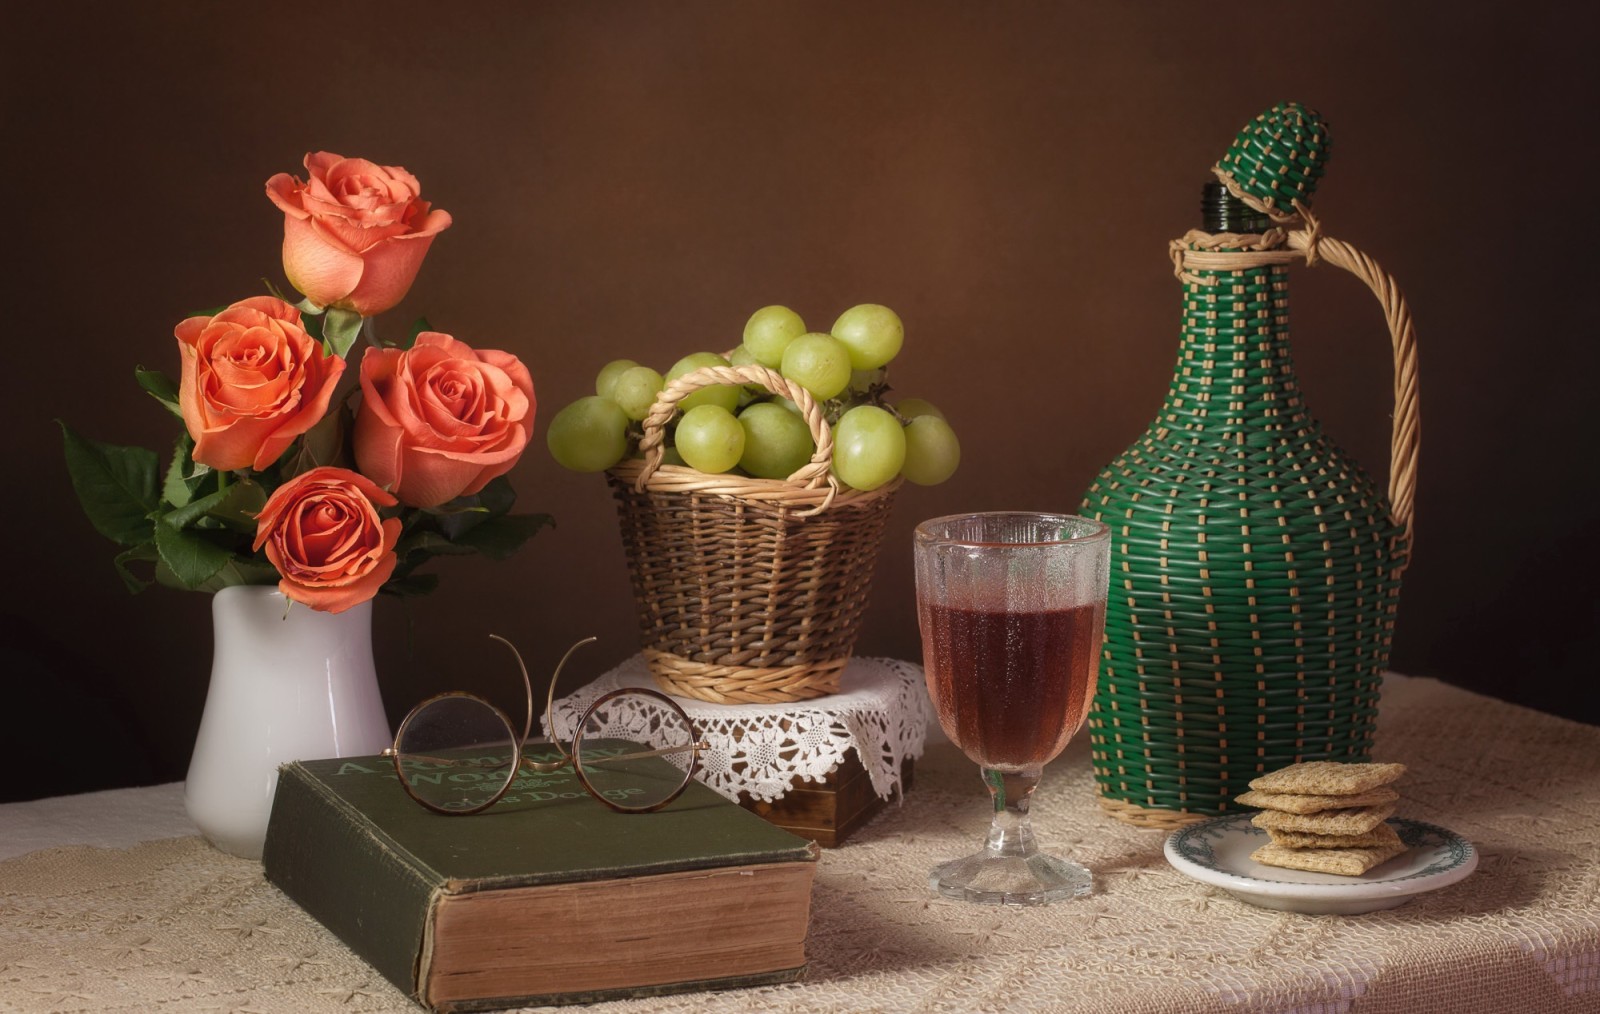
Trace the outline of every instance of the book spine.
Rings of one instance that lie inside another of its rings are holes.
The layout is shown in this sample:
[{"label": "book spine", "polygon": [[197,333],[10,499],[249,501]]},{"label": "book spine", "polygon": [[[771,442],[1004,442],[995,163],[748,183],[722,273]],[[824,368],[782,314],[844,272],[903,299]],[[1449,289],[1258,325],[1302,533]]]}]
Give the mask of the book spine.
[{"label": "book spine", "polygon": [[265,877],[348,945],[358,955],[409,996],[418,997],[417,962],[439,879],[374,831],[373,826],[294,762],[281,769],[263,854]]}]

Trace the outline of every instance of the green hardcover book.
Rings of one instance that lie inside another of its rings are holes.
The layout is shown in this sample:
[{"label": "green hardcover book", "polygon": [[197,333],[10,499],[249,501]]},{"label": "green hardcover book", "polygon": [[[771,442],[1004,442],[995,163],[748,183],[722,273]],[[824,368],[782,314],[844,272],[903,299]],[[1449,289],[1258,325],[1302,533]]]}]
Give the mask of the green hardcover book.
[{"label": "green hardcover book", "polygon": [[409,799],[384,757],[292,762],[281,769],[263,855],[266,877],[392,982],[425,1006],[438,1011],[486,1010],[792,981],[804,971],[804,947],[818,847],[755,816],[696,782],[664,810],[646,814],[618,814],[589,797],[570,770],[517,784],[508,797],[482,814],[460,817],[433,814]]}]

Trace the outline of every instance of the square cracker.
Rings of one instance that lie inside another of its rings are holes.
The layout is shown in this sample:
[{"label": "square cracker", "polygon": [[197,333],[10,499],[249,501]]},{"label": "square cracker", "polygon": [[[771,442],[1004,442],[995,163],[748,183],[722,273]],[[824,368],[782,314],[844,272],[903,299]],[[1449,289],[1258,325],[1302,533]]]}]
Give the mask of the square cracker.
[{"label": "square cracker", "polygon": [[1250,859],[1265,865],[1346,876],[1359,876],[1376,866],[1406,850],[1404,843],[1397,841],[1393,844],[1362,848],[1306,849],[1289,848],[1273,843],[1266,844],[1252,852]]},{"label": "square cracker", "polygon": [[1354,835],[1370,831],[1393,813],[1395,808],[1393,804],[1366,807],[1328,810],[1311,814],[1296,814],[1273,810],[1262,810],[1251,820],[1254,826],[1268,830],[1291,831],[1318,834]]},{"label": "square cracker", "polygon": [[1392,844],[1400,840],[1393,827],[1387,823],[1380,823],[1366,833],[1354,835],[1323,835],[1299,832],[1272,830],[1267,831],[1272,843],[1289,848],[1361,848]]},{"label": "square cracker", "polygon": [[1284,811],[1294,813],[1312,813],[1330,809],[1361,807],[1394,803],[1400,798],[1398,792],[1390,786],[1382,786],[1368,791],[1342,796],[1273,792],[1252,790],[1236,797],[1236,802],[1251,807]]},{"label": "square cracker", "polygon": [[1348,795],[1366,791],[1394,781],[1405,771],[1405,765],[1398,763],[1345,763],[1325,761],[1314,761],[1293,764],[1254,779],[1249,784],[1251,789],[1270,792],[1328,795]]}]

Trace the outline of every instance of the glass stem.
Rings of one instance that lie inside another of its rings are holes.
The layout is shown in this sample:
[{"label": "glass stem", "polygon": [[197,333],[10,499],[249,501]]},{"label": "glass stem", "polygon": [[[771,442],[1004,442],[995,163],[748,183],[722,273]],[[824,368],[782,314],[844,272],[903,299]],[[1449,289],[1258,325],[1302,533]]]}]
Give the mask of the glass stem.
[{"label": "glass stem", "polygon": [[1027,858],[1036,852],[1034,836],[1029,821],[1029,806],[1031,797],[1041,777],[1042,769],[1037,767],[1014,771],[983,768],[983,778],[991,793],[994,810],[993,821],[987,837],[986,848],[990,855]]}]

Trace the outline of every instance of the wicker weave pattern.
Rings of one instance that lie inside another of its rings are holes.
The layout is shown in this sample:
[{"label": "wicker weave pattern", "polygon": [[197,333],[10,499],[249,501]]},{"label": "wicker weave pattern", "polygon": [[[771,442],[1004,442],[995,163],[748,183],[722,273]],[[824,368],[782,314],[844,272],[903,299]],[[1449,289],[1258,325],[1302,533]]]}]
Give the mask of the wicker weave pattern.
[{"label": "wicker weave pattern", "polygon": [[1096,777],[1105,809],[1126,821],[1165,827],[1227,810],[1251,777],[1299,759],[1364,759],[1369,751],[1407,541],[1384,496],[1324,435],[1301,401],[1289,357],[1287,267],[1268,264],[1237,271],[1190,269],[1184,293],[1183,341],[1171,388],[1152,428],[1101,474],[1084,499],[1085,512],[1113,526],[1112,575],[1100,687],[1089,717]]},{"label": "wicker weave pattern", "polygon": [[[877,554],[899,480],[868,493],[839,486],[826,471],[833,444],[826,420],[807,394],[772,371],[752,366],[699,370],[669,384],[645,422],[644,459],[624,462],[607,474],[614,495],[639,618],[641,638],[654,680],[672,694],[721,703],[758,703],[800,700],[837,692],[839,676],[850,657],[865,607]],[[819,448],[813,462],[785,481],[708,474],[680,466],[660,466],[662,432],[678,400],[707,384],[755,382],[797,401]]]}]

